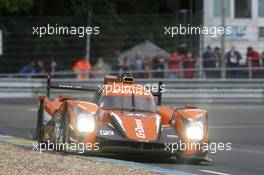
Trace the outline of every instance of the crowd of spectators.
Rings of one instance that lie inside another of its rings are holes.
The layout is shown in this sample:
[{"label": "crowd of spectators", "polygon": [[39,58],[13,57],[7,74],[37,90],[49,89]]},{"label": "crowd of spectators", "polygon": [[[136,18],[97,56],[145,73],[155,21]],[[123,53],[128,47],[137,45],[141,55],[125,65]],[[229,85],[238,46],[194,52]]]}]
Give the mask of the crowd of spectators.
[{"label": "crowd of spectators", "polygon": [[135,51],[134,58],[128,59],[126,56],[123,60],[119,60],[119,66],[115,66],[113,70],[121,69],[124,71],[132,71],[134,76],[138,78],[169,78],[173,79],[182,78],[195,78],[199,76],[200,71],[199,68],[201,63],[203,68],[201,72],[204,78],[221,78],[221,65],[225,65],[226,78],[264,78],[264,68],[260,68],[264,66],[264,50],[261,55],[255,50],[251,47],[248,47],[246,57],[242,57],[242,55],[233,45],[224,55],[224,63],[221,64],[221,49],[218,47],[212,48],[208,45],[202,55],[202,63],[194,56],[192,52],[188,51],[182,55],[178,54],[177,50],[173,51],[170,56],[166,57],[161,50],[158,50],[155,57],[150,58],[143,53],[139,51]]},{"label": "crowd of spectators", "polygon": [[48,66],[46,66],[42,60],[39,60],[36,62],[33,61],[29,63],[29,64],[22,67],[19,72],[19,75],[23,77],[41,76],[45,75],[47,72],[51,72],[49,73],[54,74],[56,70],[57,66],[57,62],[53,60],[51,60],[48,64]]},{"label": "crowd of spectators", "polygon": [[[153,58],[151,58],[147,55],[137,50],[135,50],[134,57],[130,58],[127,57],[123,58],[119,58],[118,63],[112,67],[112,71],[116,72],[117,75],[119,71],[124,72],[132,73],[134,77],[139,78],[182,78],[180,77],[189,78],[194,78],[196,75],[195,70],[196,64],[196,60],[193,56],[192,52],[188,51],[183,56],[178,54],[177,50],[174,50],[172,54],[168,56],[161,51],[163,50],[158,50]],[[182,70],[185,69],[185,71]]]},{"label": "crowd of spectators", "polygon": [[[263,69],[264,65],[264,50],[261,55],[255,50],[251,47],[247,48],[246,56],[244,58],[242,55],[236,48],[235,46],[232,46],[229,51],[228,50],[225,54],[225,60],[224,64],[226,68],[226,78],[262,78],[264,77],[264,73]],[[209,46],[208,45],[203,55],[203,67],[205,71],[204,72],[206,78],[220,78],[221,64],[221,55],[220,48],[216,47],[215,46],[214,50]]]},{"label": "crowd of spectators", "polygon": [[[130,57],[118,58],[116,62],[113,61],[112,66],[107,65],[102,57],[98,58],[96,64],[92,66],[84,60],[80,60],[75,63],[73,67],[74,72],[76,73],[80,70],[86,70],[86,72],[91,72],[88,77],[101,78],[109,71],[116,75],[120,75],[125,72],[133,74],[134,77],[139,78],[169,78],[173,79],[182,78],[194,78],[198,77],[200,72],[199,68],[201,63],[203,68],[202,76],[206,78],[221,78],[221,50],[218,46],[212,49],[209,45],[205,50],[202,56],[202,63],[198,61],[192,52],[188,51],[180,55],[175,49],[168,57],[160,50],[158,50],[153,58],[152,58],[138,50],[134,51],[134,56]],[[263,71],[257,69],[264,63],[264,51],[261,55],[251,47],[248,48],[247,53],[247,57],[243,58],[240,52],[239,53],[233,45],[225,55],[226,78],[245,78],[250,77],[254,78],[263,76]],[[83,79],[88,76],[84,71],[82,76],[76,77]],[[82,66],[77,66],[79,61],[83,62]]]},{"label": "crowd of spectators", "polygon": [[[264,69],[260,68],[264,66],[264,50],[261,55],[251,47],[248,47],[246,56],[244,59],[240,53],[233,45],[229,51],[225,53],[225,62],[221,64],[221,50],[218,46],[213,49],[208,45],[202,55],[202,62],[199,61],[190,50],[181,55],[175,50],[168,56],[161,50],[157,50],[156,54],[152,58],[138,50],[135,50],[133,56],[121,58],[120,57],[110,66],[102,57],[98,57],[95,64],[91,66],[90,62],[85,59],[80,59],[73,63],[72,71],[77,79],[99,78],[103,78],[105,75],[110,73],[116,75],[120,75],[124,73],[129,73],[138,78],[168,78],[172,79],[183,78],[187,78],[192,79],[202,75],[205,78],[221,78],[221,65],[225,64],[226,70],[226,78],[264,78]],[[29,77],[37,75],[45,74],[48,72],[54,74],[58,64],[53,60],[49,62],[48,67],[40,60],[36,62],[32,62],[28,65],[23,66],[20,71],[20,75]],[[202,63],[202,71],[199,69]]]}]

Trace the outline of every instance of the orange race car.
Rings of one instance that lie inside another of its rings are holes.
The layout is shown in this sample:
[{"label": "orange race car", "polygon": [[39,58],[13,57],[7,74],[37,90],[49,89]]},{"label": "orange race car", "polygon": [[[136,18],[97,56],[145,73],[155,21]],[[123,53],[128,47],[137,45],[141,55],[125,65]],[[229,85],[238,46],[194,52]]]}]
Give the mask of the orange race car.
[{"label": "orange race car", "polygon": [[[160,81],[155,89],[134,83],[134,77],[124,77],[106,76],[103,85],[95,89],[85,86],[61,84],[60,83],[54,84],[50,82],[50,78],[48,78],[47,95],[38,97],[40,104],[37,123],[37,140],[40,147],[53,145],[53,149],[70,151],[85,152],[92,152],[126,154],[140,155],[145,154],[157,154],[161,156],[173,157],[182,162],[198,163],[202,161],[210,161],[207,157],[208,153],[208,129],[207,112],[190,105],[186,105],[180,109],[176,109],[161,104],[162,93],[166,88]],[[50,100],[50,88],[86,91],[94,91],[95,95],[94,100],[90,102],[69,97],[60,96],[56,99]]]}]

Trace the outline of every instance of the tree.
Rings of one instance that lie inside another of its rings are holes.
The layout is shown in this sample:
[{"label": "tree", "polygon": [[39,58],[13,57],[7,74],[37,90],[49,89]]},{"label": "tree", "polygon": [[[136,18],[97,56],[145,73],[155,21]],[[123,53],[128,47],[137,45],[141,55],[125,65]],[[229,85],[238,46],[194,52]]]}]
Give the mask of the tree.
[{"label": "tree", "polygon": [[2,15],[9,14],[23,13],[28,11],[33,4],[33,0],[0,0],[0,11]]}]

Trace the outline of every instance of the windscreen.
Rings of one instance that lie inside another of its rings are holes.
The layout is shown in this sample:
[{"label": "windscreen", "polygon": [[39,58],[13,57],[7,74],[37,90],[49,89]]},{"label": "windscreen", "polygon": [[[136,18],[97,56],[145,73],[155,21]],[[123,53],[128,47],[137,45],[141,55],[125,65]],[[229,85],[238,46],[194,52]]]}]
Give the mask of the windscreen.
[{"label": "windscreen", "polygon": [[156,104],[153,98],[147,98],[131,95],[133,96],[102,96],[99,102],[100,107],[104,108],[105,109],[110,109],[127,110],[131,111],[150,112],[156,112]]}]

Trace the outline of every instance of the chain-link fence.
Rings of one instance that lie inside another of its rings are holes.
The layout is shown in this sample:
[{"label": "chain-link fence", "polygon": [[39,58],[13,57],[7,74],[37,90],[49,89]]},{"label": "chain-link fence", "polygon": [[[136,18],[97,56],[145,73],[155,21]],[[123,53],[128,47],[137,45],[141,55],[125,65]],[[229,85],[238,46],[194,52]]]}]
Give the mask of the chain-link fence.
[{"label": "chain-link fence", "polygon": [[[221,67],[219,53],[216,53],[216,59],[210,60],[212,56],[203,57],[201,53],[205,51],[206,43],[210,44],[212,48],[220,44],[216,37],[213,43],[209,43],[200,35],[170,35],[166,35],[165,27],[172,26],[202,26],[202,18],[201,14],[190,14],[191,12],[187,10],[181,10],[173,14],[155,14],[125,15],[113,16],[88,14],[87,16],[20,17],[0,17],[0,29],[2,32],[2,40],[3,52],[0,56],[0,73],[4,76],[12,74],[15,76],[24,76],[32,68],[36,69],[30,75],[40,76],[49,71],[56,72],[57,76],[65,76],[78,77],[80,70],[72,72],[77,60],[83,58],[87,58],[87,52],[93,68],[86,65],[87,70],[80,71],[90,72],[83,77],[87,78],[94,78],[98,75],[110,74],[121,74],[124,72],[132,72],[136,77],[143,78],[149,78],[153,77],[164,78],[220,78]],[[236,48],[236,50],[242,52],[244,63],[242,66],[232,67],[227,66],[226,70],[227,78],[263,78],[264,75],[260,57],[258,67],[252,62],[247,60],[244,53],[245,45]],[[135,68],[136,61],[135,60],[137,50],[141,50],[141,56],[144,60],[144,65],[140,68]],[[154,66],[155,58],[160,49],[163,53],[163,57],[165,61],[160,63],[164,66]],[[176,50],[181,57],[180,61],[170,60],[169,57]],[[100,64],[97,66],[99,58],[106,62],[107,68],[100,71]],[[95,32],[88,37],[83,33],[88,25],[92,27],[88,32]],[[237,40],[233,40],[228,38],[226,42],[228,48],[231,42],[236,46]],[[186,59],[189,51],[192,53],[191,60]],[[63,34],[56,31],[62,26]],[[45,34],[41,35],[41,28],[45,28]],[[47,31],[49,27],[52,28],[51,32]],[[75,31],[67,31],[73,28]],[[128,56],[128,62],[124,61]],[[260,50],[260,45],[256,50]],[[19,72],[23,74],[15,74]]]},{"label": "chain-link fence", "polygon": [[36,27],[46,27],[50,26],[57,27],[61,27],[100,26],[100,33],[97,35],[91,35],[90,46],[90,52],[91,62],[95,64],[97,57],[103,57],[109,64],[113,64],[118,53],[121,53],[125,50],[145,41],[150,41],[170,53],[175,47],[183,54],[187,49],[197,53],[199,41],[197,36],[179,36],[172,38],[164,35],[164,26],[169,25],[188,24],[194,24],[199,23],[199,20],[189,19],[188,13],[182,12],[178,12],[180,13],[163,15],[159,14],[123,15],[117,17],[102,15],[98,15],[71,17],[0,17],[0,28],[3,34],[3,55],[0,56],[0,71],[3,73],[10,72],[18,72],[23,65],[28,64],[32,61],[43,60],[46,64],[51,60],[55,60],[58,64],[58,70],[70,70],[75,60],[85,57],[87,44],[86,36],[74,35],[45,35],[41,36],[33,34]]}]

